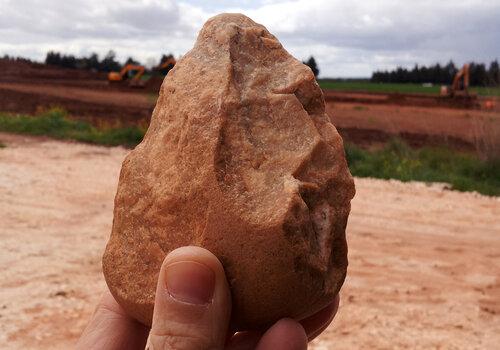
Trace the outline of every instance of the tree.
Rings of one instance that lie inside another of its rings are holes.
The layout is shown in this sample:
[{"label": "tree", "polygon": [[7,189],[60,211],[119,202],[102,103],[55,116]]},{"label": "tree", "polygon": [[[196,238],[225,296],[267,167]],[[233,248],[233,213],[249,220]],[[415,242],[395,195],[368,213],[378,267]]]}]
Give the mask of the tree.
[{"label": "tree", "polygon": [[46,56],[45,63],[49,65],[60,65],[61,63],[61,56],[60,54],[53,51],[49,51]]},{"label": "tree", "polygon": [[447,84],[451,84],[452,80],[453,82],[454,77],[458,71],[453,61],[451,59],[446,66],[444,68],[446,76],[446,81],[443,83]]},{"label": "tree", "polygon": [[99,58],[97,54],[96,53],[92,53],[87,59],[87,69],[95,70],[99,70]]},{"label": "tree", "polygon": [[108,72],[113,71],[118,71],[122,68],[121,67],[120,63],[116,61],[116,53],[112,50],[110,50],[106,55],[102,61],[100,63],[100,70]]},{"label": "tree", "polygon": [[498,60],[494,60],[496,61],[492,61],[488,70],[488,76],[489,84],[495,86],[500,85],[500,69],[499,65]]},{"label": "tree", "polygon": [[305,62],[302,62],[305,64],[310,67],[310,68],[315,76],[316,77],[317,77],[319,73],[319,69],[317,65],[316,61],[313,56],[309,56],[311,57]]},{"label": "tree", "polygon": [[475,86],[482,86],[487,85],[488,79],[488,75],[486,69],[485,64],[479,64],[472,62],[470,65],[470,85]]},{"label": "tree", "polygon": [[164,54],[163,53],[159,62],[160,65],[168,60],[172,59],[174,58],[173,54],[167,54],[169,55]]},{"label": "tree", "polygon": [[[454,63],[450,60],[447,64],[443,66],[438,63],[428,66],[421,66],[415,65],[413,69],[409,70],[399,66],[395,69],[391,71],[375,71],[372,75],[371,81],[379,83],[423,83],[444,84],[448,85],[451,84],[458,70]],[[472,62],[470,64],[470,86],[482,86],[496,84],[497,86],[500,82],[500,69],[497,59],[489,65],[491,66],[487,70],[485,64]]]},{"label": "tree", "polygon": [[140,65],[140,62],[136,60],[132,57],[128,57],[127,60],[126,60],[124,65],[132,64],[133,65]]}]

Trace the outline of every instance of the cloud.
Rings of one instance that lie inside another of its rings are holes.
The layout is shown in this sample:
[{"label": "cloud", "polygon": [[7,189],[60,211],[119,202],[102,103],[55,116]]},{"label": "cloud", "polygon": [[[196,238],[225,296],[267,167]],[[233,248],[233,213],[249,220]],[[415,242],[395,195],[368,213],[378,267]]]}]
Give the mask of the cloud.
[{"label": "cloud", "polygon": [[114,49],[122,60],[131,55],[144,61],[151,57],[159,58],[162,53],[172,52],[177,55],[183,54],[192,46],[198,30],[208,16],[200,9],[191,5],[170,0],[46,0],[42,4],[37,0],[0,0],[0,54],[25,55],[39,60],[43,59],[48,50],[55,50],[80,55],[96,52],[103,56],[109,49]]},{"label": "cloud", "polygon": [[399,1],[387,0],[367,1],[319,0],[298,0],[266,5],[246,12],[254,19],[267,25],[272,32],[276,34],[293,53],[304,54],[308,52],[317,56],[320,66],[326,67],[327,75],[361,75],[368,76],[374,69],[392,67],[398,64],[409,65],[416,63],[426,63],[443,62],[452,59],[462,63],[468,60],[490,60],[499,56],[498,41],[500,37],[500,2],[487,2],[476,0],[433,1]]},{"label": "cloud", "polygon": [[149,0],[46,0],[42,3],[37,0],[0,0],[0,53],[25,55],[42,60],[47,50],[52,49],[79,54],[87,54],[95,51],[102,55],[112,47],[122,60],[131,55],[143,61],[169,51],[180,56],[192,47],[197,33],[204,21],[218,12],[242,12],[264,25],[281,40],[286,48],[300,60],[314,54],[319,64],[322,76],[369,76],[373,70],[391,68],[397,65],[425,64],[453,60],[460,64],[469,60],[488,61],[500,56],[498,41],[500,37],[500,2],[475,0],[409,1],[381,0],[376,1],[312,0],[253,1]]}]

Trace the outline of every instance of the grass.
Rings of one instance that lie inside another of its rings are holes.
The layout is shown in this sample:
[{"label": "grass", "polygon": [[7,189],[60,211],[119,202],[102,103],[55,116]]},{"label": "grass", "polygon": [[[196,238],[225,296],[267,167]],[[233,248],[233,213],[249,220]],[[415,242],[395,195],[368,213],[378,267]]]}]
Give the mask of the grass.
[{"label": "grass", "polygon": [[[424,148],[417,150],[411,148],[401,140],[392,140],[383,149],[376,151],[368,151],[351,144],[346,144],[346,154],[352,174],[361,177],[371,177],[385,179],[396,179],[404,181],[445,182],[450,184],[453,189],[461,191],[475,191],[488,195],[500,196],[500,160],[492,161],[484,161],[472,155],[459,153],[445,148]],[[59,109],[53,109],[36,116],[0,114],[0,131],[36,135],[43,135],[59,139],[70,139],[85,142],[104,145],[124,145],[130,147],[137,145],[143,138],[145,130],[139,127],[97,128],[86,122],[70,119],[64,111]]]},{"label": "grass", "polygon": [[[386,83],[374,83],[367,81],[324,81],[320,80],[319,83],[320,87],[324,89],[328,89],[340,91],[375,92],[384,93],[417,93],[440,94],[440,85],[434,85],[430,87],[425,87],[419,84]],[[473,87],[469,90],[483,96],[500,96],[500,87]]]},{"label": "grass", "polygon": [[411,148],[401,140],[392,140],[383,149],[376,151],[368,151],[351,144],[346,144],[346,153],[350,170],[354,176],[365,177],[371,177],[383,179],[396,179],[404,181],[443,182],[450,184],[452,189],[460,191],[476,191],[483,194],[495,196],[500,196],[500,160],[483,161],[473,155],[459,153],[446,148],[424,148],[417,150]]},{"label": "grass", "polygon": [[43,135],[59,139],[70,139],[83,142],[112,146],[118,145],[122,145],[130,147],[136,145],[141,141],[144,134],[144,130],[134,126],[130,127],[108,128],[98,129],[87,122],[70,119],[65,111],[58,109],[52,109],[36,116],[4,114],[0,113],[0,131],[25,134],[34,135]]}]

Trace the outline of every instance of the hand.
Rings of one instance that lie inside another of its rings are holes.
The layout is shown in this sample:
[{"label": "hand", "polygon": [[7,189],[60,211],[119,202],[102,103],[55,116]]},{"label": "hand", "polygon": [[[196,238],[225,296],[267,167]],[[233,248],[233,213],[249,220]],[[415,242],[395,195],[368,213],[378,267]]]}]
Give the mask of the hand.
[{"label": "hand", "polygon": [[145,347],[150,350],[167,349],[230,349],[234,350],[243,349],[273,350],[288,349],[307,349],[307,343],[322,332],[330,323],[337,312],[339,300],[337,296],[329,306],[310,317],[299,322],[286,318],[280,320],[262,334],[258,332],[240,332],[235,334],[229,330],[231,307],[231,296],[223,268],[218,259],[207,250],[197,247],[182,247],[171,252],[165,259],[161,268],[157,288],[152,327],[150,329],[129,317],[108,291],[103,296],[89,324],[83,333],[78,343],[77,349],[100,349],[104,350],[125,349],[140,349]]}]

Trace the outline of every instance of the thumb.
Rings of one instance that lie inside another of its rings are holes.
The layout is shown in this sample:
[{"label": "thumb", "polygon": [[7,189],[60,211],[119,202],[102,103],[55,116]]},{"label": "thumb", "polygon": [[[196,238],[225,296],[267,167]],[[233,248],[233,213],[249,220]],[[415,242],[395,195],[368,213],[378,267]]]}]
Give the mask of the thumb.
[{"label": "thumb", "polygon": [[223,349],[226,338],[231,310],[231,298],[228,285],[222,265],[216,257],[206,249],[191,246],[179,248],[168,254],[162,265],[157,286],[152,326],[146,348],[150,350],[169,349],[183,350],[206,349]]}]

